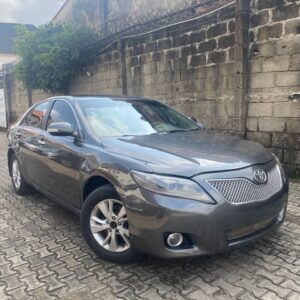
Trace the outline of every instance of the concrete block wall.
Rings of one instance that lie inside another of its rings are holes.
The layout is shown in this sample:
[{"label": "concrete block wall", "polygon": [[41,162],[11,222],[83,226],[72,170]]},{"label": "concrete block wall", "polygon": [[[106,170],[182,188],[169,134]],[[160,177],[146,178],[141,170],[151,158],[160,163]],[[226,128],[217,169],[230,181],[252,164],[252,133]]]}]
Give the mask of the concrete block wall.
[{"label": "concrete block wall", "polygon": [[46,93],[41,90],[35,90],[31,92],[24,88],[23,84],[14,77],[10,75],[9,91],[5,91],[10,94],[6,96],[10,103],[9,102],[10,107],[9,108],[10,112],[8,114],[10,123],[13,122],[23,115],[24,112],[33,104],[46,98],[53,96],[52,94]]},{"label": "concrete block wall", "polygon": [[[300,0],[238,0],[213,12],[191,20],[162,28],[146,34],[124,39],[113,45],[103,54],[99,55],[94,64],[90,66],[71,82],[69,94],[123,94],[143,96],[160,99],[187,115],[196,117],[208,128],[217,130],[237,133],[247,138],[261,143],[278,155],[291,174],[300,174],[300,4]],[[15,110],[21,113],[28,107],[27,92],[18,87],[14,91]],[[38,92],[32,92],[32,102],[51,96]]]},{"label": "concrete block wall", "polygon": [[146,35],[129,39],[126,44],[126,57],[128,94],[144,96],[160,99],[175,107],[187,115],[197,117],[207,128],[232,131],[238,131],[239,115],[238,104],[235,100],[234,87],[235,41],[235,5],[232,4],[210,15],[179,25],[170,26]]},{"label": "concrete block wall", "polygon": [[247,133],[248,138],[259,142],[272,149],[290,170],[299,173],[300,167],[300,13],[300,1],[284,0],[257,0],[252,2],[249,34],[250,38],[249,61],[249,83],[247,97],[249,102],[248,106]]},{"label": "concrete block wall", "polygon": [[120,57],[119,51],[116,44],[110,51],[97,57],[94,64],[86,69],[82,74],[73,80],[70,85],[69,89],[71,94],[75,95],[82,94],[96,94],[117,95],[121,95],[123,91],[122,88],[122,73]]},{"label": "concrete block wall", "polygon": [[29,104],[28,93],[27,89],[24,88],[21,82],[14,80],[13,89],[13,96],[12,107],[13,111],[12,114],[15,119],[18,119],[28,108]]}]

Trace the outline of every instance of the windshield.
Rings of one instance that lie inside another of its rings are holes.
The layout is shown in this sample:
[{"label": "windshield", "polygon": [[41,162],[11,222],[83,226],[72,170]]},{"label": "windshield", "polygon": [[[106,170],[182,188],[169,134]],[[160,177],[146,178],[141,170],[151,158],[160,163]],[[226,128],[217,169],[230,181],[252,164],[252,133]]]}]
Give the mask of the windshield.
[{"label": "windshield", "polygon": [[157,101],[151,100],[121,100],[97,99],[89,100],[84,100],[78,101],[80,108],[89,125],[97,136],[149,135],[155,133],[161,133],[196,130],[200,128],[196,123],[167,106]]}]

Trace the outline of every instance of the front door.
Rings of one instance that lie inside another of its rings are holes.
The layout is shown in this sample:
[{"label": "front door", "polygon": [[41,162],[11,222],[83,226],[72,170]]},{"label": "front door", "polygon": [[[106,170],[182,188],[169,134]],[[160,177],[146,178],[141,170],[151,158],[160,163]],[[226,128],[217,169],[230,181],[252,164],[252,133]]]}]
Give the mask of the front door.
[{"label": "front door", "polygon": [[51,110],[47,121],[44,135],[40,137],[40,146],[39,153],[42,158],[43,156],[44,172],[40,175],[43,179],[43,184],[42,189],[46,192],[54,196],[68,205],[76,208],[80,208],[81,191],[80,180],[80,169],[82,161],[81,152],[82,154],[82,149],[81,145],[77,143],[74,137],[65,137],[53,136],[47,132],[47,128],[51,122],[66,122],[70,123],[75,131],[78,125],[72,107],[67,101],[61,100],[56,100]]},{"label": "front door", "polygon": [[38,186],[42,185],[40,174],[43,169],[43,163],[38,153],[40,146],[39,144],[40,138],[45,133],[43,129],[46,114],[50,106],[50,101],[45,101],[35,106],[24,118],[19,125],[15,134],[16,148],[18,152],[21,166],[22,173],[29,183]]}]

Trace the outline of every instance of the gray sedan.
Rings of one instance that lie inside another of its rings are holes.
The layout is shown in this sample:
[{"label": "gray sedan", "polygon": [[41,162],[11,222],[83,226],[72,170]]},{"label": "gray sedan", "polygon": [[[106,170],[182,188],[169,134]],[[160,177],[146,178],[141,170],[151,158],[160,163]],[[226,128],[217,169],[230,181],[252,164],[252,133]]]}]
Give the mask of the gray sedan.
[{"label": "gray sedan", "polygon": [[132,97],[91,96],[61,97],[47,99],[33,106],[24,115],[9,131],[8,163],[14,189],[21,196],[35,189],[74,212],[80,215],[82,233],[90,247],[102,258],[121,263],[135,260],[143,253],[166,258],[185,257],[218,253],[252,242],[275,229],[283,223],[288,199],[288,181],[278,159],[261,145],[235,137],[209,132],[200,125],[159,101]]}]

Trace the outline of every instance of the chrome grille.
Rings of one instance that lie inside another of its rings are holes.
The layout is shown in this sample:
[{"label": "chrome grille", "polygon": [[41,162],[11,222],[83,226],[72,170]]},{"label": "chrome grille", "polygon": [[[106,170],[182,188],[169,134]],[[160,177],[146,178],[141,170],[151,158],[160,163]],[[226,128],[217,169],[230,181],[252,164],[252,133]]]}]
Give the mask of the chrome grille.
[{"label": "chrome grille", "polygon": [[268,172],[268,181],[264,184],[256,184],[248,179],[242,178],[207,180],[207,183],[211,186],[227,201],[233,204],[240,204],[266,200],[278,192],[282,189],[282,181],[279,168],[280,167],[276,166]]}]

